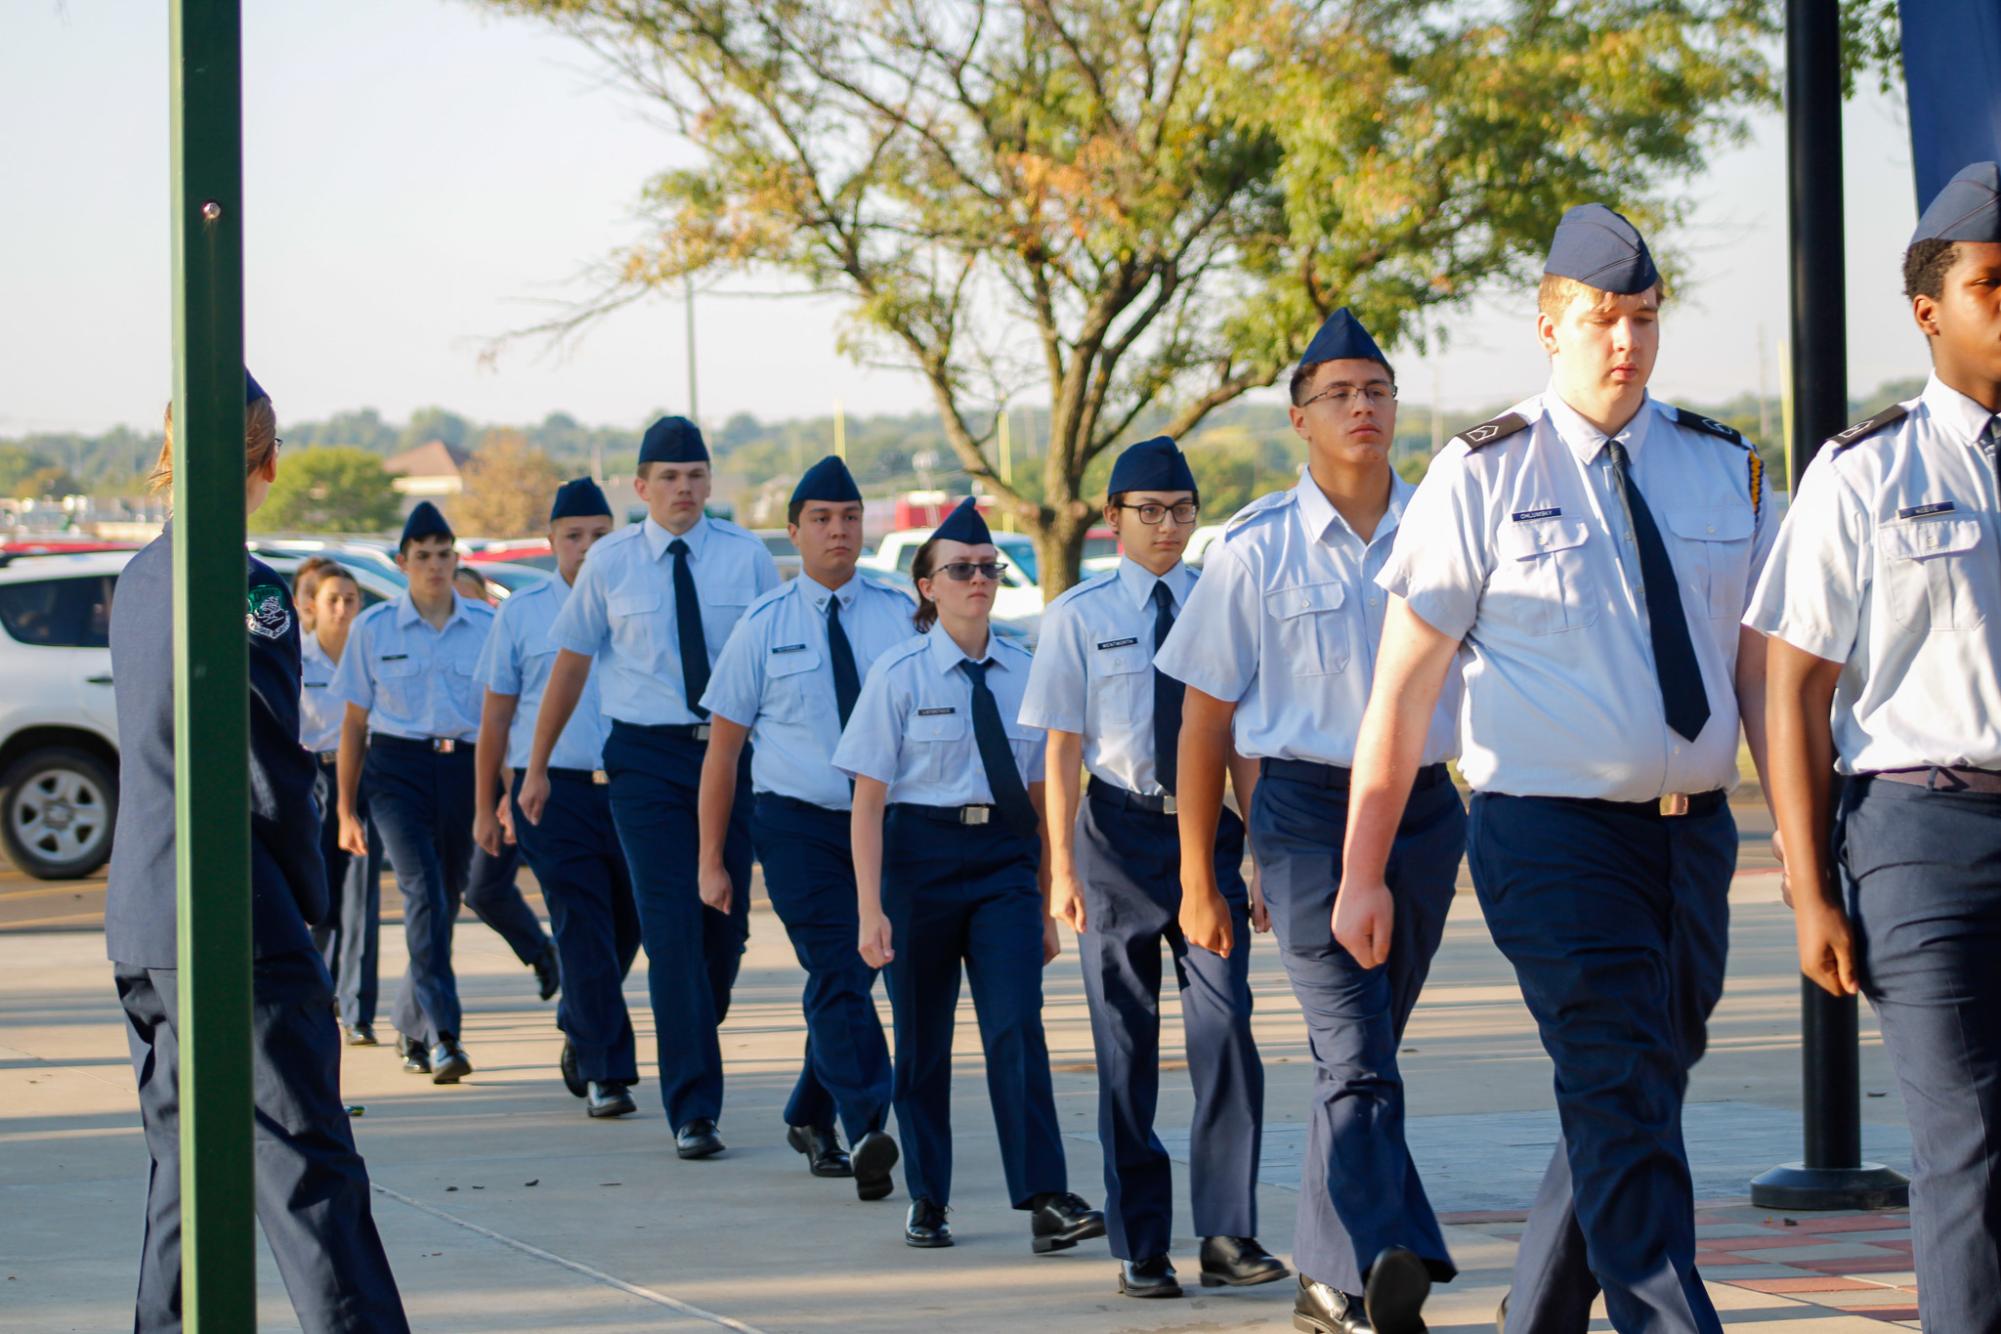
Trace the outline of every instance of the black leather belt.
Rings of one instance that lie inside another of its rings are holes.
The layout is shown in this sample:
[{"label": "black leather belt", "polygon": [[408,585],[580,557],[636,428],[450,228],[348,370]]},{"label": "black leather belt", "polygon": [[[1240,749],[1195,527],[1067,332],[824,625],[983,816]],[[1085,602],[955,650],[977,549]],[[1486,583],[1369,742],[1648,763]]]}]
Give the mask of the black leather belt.
[{"label": "black leather belt", "polygon": [[614,719],[614,728],[623,728],[651,735],[669,736],[679,739],[707,742],[710,735],[710,723],[684,724],[643,724]]},{"label": "black leather belt", "polygon": [[1156,814],[1175,815],[1177,810],[1175,797],[1171,794],[1144,794],[1129,790],[1093,775],[1088,779],[1087,790],[1092,797],[1130,809]]},{"label": "black leather belt", "polygon": [[2001,794],[2001,772],[1981,769],[1939,766],[1882,771],[1865,776],[1923,788],[1934,792],[1990,794]]},{"label": "black leather belt", "polygon": [[371,733],[369,740],[369,745],[408,751],[417,751],[448,755],[463,753],[470,756],[474,748],[474,742],[470,739],[433,737],[429,738],[407,738],[381,733]]},{"label": "black leather belt", "polygon": [[971,826],[984,826],[998,823],[996,808],[985,803],[961,806],[937,806],[912,803],[892,803],[889,811],[907,813],[937,823]]},{"label": "black leather belt", "polygon": [[[1350,787],[1352,773],[1351,769],[1310,761],[1266,757],[1259,761],[1260,776],[1281,778],[1287,781],[1344,792]],[[1442,763],[1419,767],[1413,783],[1412,792],[1423,791],[1450,781],[1449,767]]]},{"label": "black leather belt", "polygon": [[552,780],[561,780],[569,782],[602,786],[608,784],[609,780],[608,774],[602,770],[589,770],[551,767],[546,771]]},{"label": "black leather belt", "polygon": [[808,814],[848,816],[849,811],[841,808],[826,807],[821,805],[775,792],[764,791],[754,793],[753,801],[761,803],[771,803],[781,808],[794,810]]},{"label": "black leather belt", "polygon": [[1552,799],[1619,814],[1652,818],[1675,818],[1706,815],[1725,807],[1728,795],[1721,789],[1693,794],[1667,794],[1651,801],[1627,802],[1601,798],[1556,798]]}]

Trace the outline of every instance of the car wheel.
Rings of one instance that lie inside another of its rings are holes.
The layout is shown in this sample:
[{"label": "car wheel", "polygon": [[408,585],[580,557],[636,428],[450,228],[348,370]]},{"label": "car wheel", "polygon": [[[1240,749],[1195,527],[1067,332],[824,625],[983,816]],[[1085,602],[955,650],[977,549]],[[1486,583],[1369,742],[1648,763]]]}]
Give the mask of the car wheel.
[{"label": "car wheel", "polygon": [[116,782],[107,764],[85,750],[54,747],[27,753],[0,774],[0,841],[13,864],[34,878],[52,880],[86,877],[100,868],[109,858],[117,804]]}]

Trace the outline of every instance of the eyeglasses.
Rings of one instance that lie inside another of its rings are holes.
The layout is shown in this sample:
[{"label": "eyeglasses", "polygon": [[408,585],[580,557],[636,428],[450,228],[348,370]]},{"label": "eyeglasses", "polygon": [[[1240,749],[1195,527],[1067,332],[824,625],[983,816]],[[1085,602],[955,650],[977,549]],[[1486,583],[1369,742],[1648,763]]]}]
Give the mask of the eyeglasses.
[{"label": "eyeglasses", "polygon": [[1171,506],[1150,502],[1136,505],[1121,503],[1116,508],[1136,511],[1141,523],[1150,526],[1158,526],[1171,513],[1176,524],[1184,526],[1195,523],[1200,513],[1199,502],[1190,501],[1175,504]]},{"label": "eyeglasses", "polygon": [[1397,398],[1397,390],[1394,385],[1373,383],[1359,387],[1347,384],[1337,384],[1309,398],[1299,405],[1302,409],[1323,400],[1329,400],[1337,407],[1347,407],[1353,404],[1358,394],[1365,396],[1371,406],[1382,406]]},{"label": "eyeglasses", "polygon": [[998,561],[974,562],[966,560],[944,564],[937,571],[956,582],[969,582],[976,573],[990,581],[998,582],[1001,576],[1010,566],[1005,562]]}]

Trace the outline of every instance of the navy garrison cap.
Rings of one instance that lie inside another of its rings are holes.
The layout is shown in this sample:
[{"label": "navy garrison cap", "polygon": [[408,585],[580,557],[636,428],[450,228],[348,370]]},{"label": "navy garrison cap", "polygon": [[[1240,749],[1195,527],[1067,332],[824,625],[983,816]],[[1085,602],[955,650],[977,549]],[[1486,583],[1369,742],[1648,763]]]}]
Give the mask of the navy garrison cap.
[{"label": "navy garrison cap", "polygon": [[439,509],[429,501],[420,501],[413,509],[406,520],[399,542],[399,549],[412,541],[435,537],[443,537],[450,541],[455,535]]},{"label": "navy garrison cap", "polygon": [[975,498],[969,496],[958,505],[933,532],[932,540],[950,540],[972,545],[992,544],[991,533],[984,519],[978,511]]},{"label": "navy garrison cap", "polygon": [[1911,240],[1913,244],[1927,240],[1977,242],[2001,242],[2001,165],[1988,161],[1974,163],[1962,169],[1940,191],[1923,213]]},{"label": "navy garrison cap", "polygon": [[791,494],[790,503],[795,504],[807,501],[816,501],[836,503],[857,503],[862,501],[862,496],[849,470],[841,458],[830,455],[823,458],[804,473]]},{"label": "navy garrison cap", "polygon": [[1305,366],[1333,360],[1362,359],[1377,361],[1387,367],[1387,359],[1369,332],[1346,306],[1329,315],[1309,344],[1299,364]]},{"label": "navy garrison cap", "polygon": [[549,516],[550,523],[574,517],[610,516],[611,512],[607,499],[595,481],[588,477],[581,477],[564,482],[556,493]]},{"label": "navy garrison cap", "polygon": [[1545,275],[1567,277],[1604,292],[1631,296],[1648,290],[1661,279],[1643,236],[1625,217],[1601,203],[1572,207],[1561,220],[1552,239],[1544,269]]},{"label": "navy garrison cap", "polygon": [[1132,445],[1122,451],[1113,465],[1107,489],[1109,495],[1135,491],[1153,491],[1157,492],[1196,491],[1196,484],[1186,458],[1169,436],[1159,436]]},{"label": "navy garrison cap", "polygon": [[641,466],[651,463],[694,463],[711,461],[698,427],[691,420],[677,416],[668,416],[658,420],[647,429],[642,440],[638,461]]},{"label": "navy garrison cap", "polygon": [[269,396],[246,367],[245,371],[246,391],[246,406],[262,398],[268,398]]}]

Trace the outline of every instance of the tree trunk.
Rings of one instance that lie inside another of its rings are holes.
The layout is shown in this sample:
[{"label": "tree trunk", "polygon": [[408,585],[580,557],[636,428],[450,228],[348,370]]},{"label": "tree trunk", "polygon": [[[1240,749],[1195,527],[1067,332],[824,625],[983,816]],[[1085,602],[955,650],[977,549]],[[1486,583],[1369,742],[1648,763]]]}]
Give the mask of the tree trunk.
[{"label": "tree trunk", "polygon": [[1045,511],[1045,520],[1033,534],[1041,578],[1040,583],[1046,601],[1051,601],[1079,581],[1079,567],[1085,535],[1091,523],[1090,514],[1078,515],[1072,505],[1055,506],[1054,512]]}]

